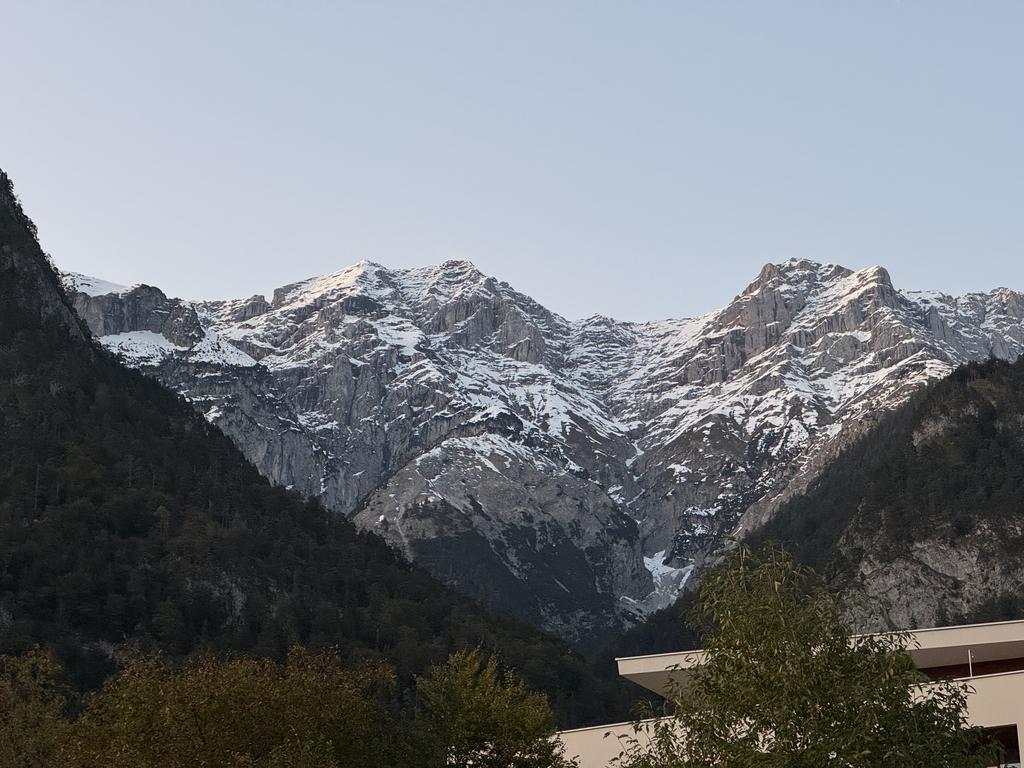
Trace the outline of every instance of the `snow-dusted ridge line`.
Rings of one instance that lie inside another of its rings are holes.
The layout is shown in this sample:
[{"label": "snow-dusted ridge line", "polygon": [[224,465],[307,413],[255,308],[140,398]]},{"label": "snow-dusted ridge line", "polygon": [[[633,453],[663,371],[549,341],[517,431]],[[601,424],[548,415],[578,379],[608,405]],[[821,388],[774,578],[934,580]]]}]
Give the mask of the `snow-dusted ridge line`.
[{"label": "snow-dusted ridge line", "polygon": [[[804,486],[844,444],[923,385],[963,362],[991,355],[1011,359],[1024,350],[1024,299],[1008,288],[962,296],[897,290],[880,266],[854,271],[835,265],[793,260],[768,266],[725,307],[697,318],[634,323],[597,316],[570,322],[463,261],[397,271],[369,261],[279,288],[272,297],[191,303],[115,285],[110,295],[94,295],[102,282],[77,280],[76,306],[90,324],[104,329],[99,341],[187,396],[274,480],[315,496],[383,536],[438,574],[476,597],[482,568],[495,585],[511,577],[534,601],[517,607],[521,614],[568,636],[661,606],[728,534],[748,530],[768,517],[782,498]],[[160,328],[165,341],[139,335]]]},{"label": "snow-dusted ridge line", "polygon": [[80,292],[92,296],[98,296],[112,294],[123,294],[131,290],[132,286],[121,285],[97,278],[77,273],[63,272],[61,276],[67,290]]}]

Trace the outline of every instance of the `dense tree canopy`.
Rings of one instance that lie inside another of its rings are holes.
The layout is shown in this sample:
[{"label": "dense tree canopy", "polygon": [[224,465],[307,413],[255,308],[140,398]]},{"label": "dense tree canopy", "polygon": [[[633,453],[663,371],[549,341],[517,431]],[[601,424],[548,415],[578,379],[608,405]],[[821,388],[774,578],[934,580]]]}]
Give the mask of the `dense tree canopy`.
[{"label": "dense tree canopy", "polygon": [[50,654],[37,650],[20,657],[0,657],[0,768],[195,768],[386,768],[571,768],[552,737],[553,715],[544,696],[528,690],[514,673],[499,673],[496,659],[487,659],[477,650],[461,651],[416,679],[412,689],[403,693],[395,684],[393,670],[377,662],[344,667],[333,652],[313,653],[294,647],[282,663],[256,658],[224,658],[203,654],[176,665],[156,657],[134,656],[98,690],[79,697],[61,682],[62,670]]},{"label": "dense tree canopy", "polygon": [[924,683],[906,651],[907,635],[852,636],[842,617],[843,604],[812,572],[797,566],[782,550],[772,547],[757,553],[743,547],[703,581],[693,618],[706,628],[703,658],[685,678],[679,676],[669,693],[668,717],[651,722],[637,722],[637,740],[628,745],[620,764],[625,768],[818,768],[832,765],[847,768],[928,768],[984,766],[995,763],[994,752],[982,746],[981,733],[965,725],[966,688],[956,682]]},{"label": "dense tree canopy", "polygon": [[433,668],[428,675],[417,680],[416,691],[419,708],[416,720],[417,741],[421,753],[430,756],[429,764],[454,768],[545,768],[569,765],[561,756],[561,747],[549,738],[553,730],[550,710],[543,696],[530,692],[512,672],[500,673],[495,658],[485,660],[477,650],[468,650],[455,653],[445,665]]}]

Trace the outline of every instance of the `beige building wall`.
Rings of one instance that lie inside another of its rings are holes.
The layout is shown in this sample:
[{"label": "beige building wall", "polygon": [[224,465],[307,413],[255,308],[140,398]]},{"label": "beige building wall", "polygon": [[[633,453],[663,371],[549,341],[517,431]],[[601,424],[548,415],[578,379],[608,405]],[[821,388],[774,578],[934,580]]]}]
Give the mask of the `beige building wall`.
[{"label": "beige building wall", "polygon": [[968,716],[971,724],[988,728],[1015,725],[1017,730],[1018,743],[1024,750],[1024,671],[1019,671],[971,678],[966,681],[974,691],[968,698]]},{"label": "beige building wall", "polygon": [[[1024,746],[1024,671],[1018,671],[991,675],[978,676],[965,680],[972,690],[968,698],[968,718],[972,725],[989,728],[1016,725],[1019,743]],[[558,736],[564,747],[566,757],[578,757],[580,768],[608,768],[624,749],[620,740],[635,736],[631,722],[562,731]]]},{"label": "beige building wall", "polygon": [[632,723],[619,723],[559,732],[558,737],[565,749],[564,756],[578,758],[580,768],[605,768],[611,765],[613,760],[624,750],[620,740],[634,736]]}]

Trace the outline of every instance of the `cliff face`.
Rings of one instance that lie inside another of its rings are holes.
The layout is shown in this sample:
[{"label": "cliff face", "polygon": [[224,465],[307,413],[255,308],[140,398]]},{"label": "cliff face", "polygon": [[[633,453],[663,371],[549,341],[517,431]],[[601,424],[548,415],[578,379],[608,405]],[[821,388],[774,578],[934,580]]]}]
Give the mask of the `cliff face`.
[{"label": "cliff face", "polygon": [[806,487],[843,447],[925,384],[970,359],[1016,357],[1024,347],[1024,300],[1006,289],[960,297],[897,290],[881,267],[854,272],[838,266],[793,261],[767,267],[725,308],[699,318],[637,324],[597,317],[569,322],[463,261],[414,270],[389,270],[366,261],[336,273],[282,287],[272,297],[193,304],[166,297],[153,287],[122,288],[79,276],[66,276],[76,307],[103,344],[182,394],[233,439],[268,478],[324,500],[464,592],[576,639],[619,626],[671,601],[688,576],[731,535],[741,535],[769,519],[783,500]]}]

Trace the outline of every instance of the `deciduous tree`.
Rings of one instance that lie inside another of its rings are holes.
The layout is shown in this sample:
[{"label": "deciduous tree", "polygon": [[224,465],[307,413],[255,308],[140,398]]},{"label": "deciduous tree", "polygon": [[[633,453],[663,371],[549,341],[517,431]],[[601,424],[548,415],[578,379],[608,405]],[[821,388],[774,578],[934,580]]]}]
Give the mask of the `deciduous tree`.
[{"label": "deciduous tree", "polygon": [[427,768],[567,768],[573,764],[562,757],[561,745],[551,739],[554,730],[551,710],[544,696],[528,690],[520,679],[510,672],[500,674],[496,658],[485,659],[477,649],[454,653],[446,663],[434,667],[416,682],[418,707],[414,729]]},{"label": "deciduous tree", "polygon": [[59,752],[66,737],[68,724],[64,717],[67,700],[61,681],[60,668],[51,654],[41,650],[34,650],[21,657],[0,657],[0,766],[18,766],[22,768],[49,768],[58,766]]},{"label": "deciduous tree", "polygon": [[676,675],[670,691],[667,717],[635,724],[636,735],[620,759],[621,768],[815,768],[830,766],[849,768],[965,768],[995,764],[996,758],[965,720],[966,686],[955,682],[925,684],[907,652],[907,635],[853,636],[843,618],[843,602],[806,569],[799,567],[780,549],[770,545],[757,553],[742,547],[704,579],[692,620],[708,628],[702,660],[685,675]]}]

